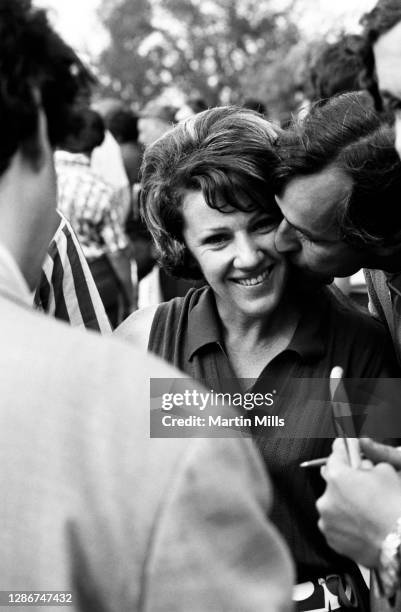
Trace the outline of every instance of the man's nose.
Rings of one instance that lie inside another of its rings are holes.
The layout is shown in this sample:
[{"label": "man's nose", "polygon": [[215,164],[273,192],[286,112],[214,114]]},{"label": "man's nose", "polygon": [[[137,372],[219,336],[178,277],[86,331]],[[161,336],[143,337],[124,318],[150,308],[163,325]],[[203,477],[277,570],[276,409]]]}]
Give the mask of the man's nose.
[{"label": "man's nose", "polygon": [[277,228],[275,235],[275,245],[278,252],[287,252],[298,251],[300,248],[299,238],[297,236],[294,229],[289,224],[286,219],[283,219],[280,224]]}]

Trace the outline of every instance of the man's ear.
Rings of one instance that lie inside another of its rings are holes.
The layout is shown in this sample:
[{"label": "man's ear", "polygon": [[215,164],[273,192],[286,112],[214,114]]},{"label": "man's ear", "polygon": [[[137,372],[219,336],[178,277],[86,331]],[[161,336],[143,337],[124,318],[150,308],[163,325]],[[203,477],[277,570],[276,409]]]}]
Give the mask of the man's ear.
[{"label": "man's ear", "polygon": [[43,167],[47,161],[49,156],[52,152],[48,136],[47,121],[46,116],[41,106],[38,107],[36,132],[22,144],[21,151],[26,162],[31,166],[34,171],[39,172]]}]

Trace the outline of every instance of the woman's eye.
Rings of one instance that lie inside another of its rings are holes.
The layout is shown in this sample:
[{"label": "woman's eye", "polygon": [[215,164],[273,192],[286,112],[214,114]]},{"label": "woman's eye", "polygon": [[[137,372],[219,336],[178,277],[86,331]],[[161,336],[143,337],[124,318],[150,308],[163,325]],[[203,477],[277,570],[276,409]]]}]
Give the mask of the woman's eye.
[{"label": "woman's eye", "polygon": [[204,241],[205,244],[216,245],[224,243],[228,238],[226,235],[222,234],[216,234],[206,238]]}]

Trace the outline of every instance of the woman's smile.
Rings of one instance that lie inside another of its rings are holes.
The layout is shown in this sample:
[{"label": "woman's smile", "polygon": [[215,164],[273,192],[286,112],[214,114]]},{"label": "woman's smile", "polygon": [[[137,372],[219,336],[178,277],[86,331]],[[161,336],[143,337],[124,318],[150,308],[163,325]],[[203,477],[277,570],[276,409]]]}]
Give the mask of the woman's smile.
[{"label": "woman's smile", "polygon": [[272,265],[264,269],[263,271],[238,278],[229,279],[240,285],[248,287],[253,286],[259,286],[266,281],[269,277],[274,265]]}]

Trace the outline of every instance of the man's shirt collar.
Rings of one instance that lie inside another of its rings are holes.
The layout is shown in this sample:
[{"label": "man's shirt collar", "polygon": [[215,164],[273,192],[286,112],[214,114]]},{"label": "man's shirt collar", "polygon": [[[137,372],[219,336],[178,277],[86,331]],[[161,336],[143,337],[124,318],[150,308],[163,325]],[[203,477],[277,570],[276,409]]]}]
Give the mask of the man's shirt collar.
[{"label": "man's shirt collar", "polygon": [[56,165],[81,166],[88,167],[90,166],[90,162],[89,158],[85,155],[80,153],[71,153],[67,151],[62,150],[58,150],[54,153],[54,157]]}]

